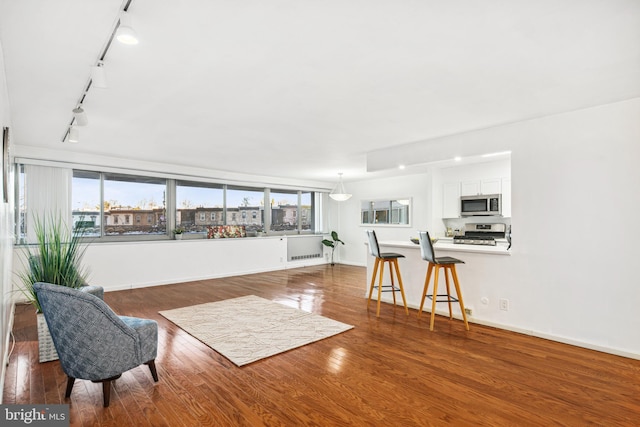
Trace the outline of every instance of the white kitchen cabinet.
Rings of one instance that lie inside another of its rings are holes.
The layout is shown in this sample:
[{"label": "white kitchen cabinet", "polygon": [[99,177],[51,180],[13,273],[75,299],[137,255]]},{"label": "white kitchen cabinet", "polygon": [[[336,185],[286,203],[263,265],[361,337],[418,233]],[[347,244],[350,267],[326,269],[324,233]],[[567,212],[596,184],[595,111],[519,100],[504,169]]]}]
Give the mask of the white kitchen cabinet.
[{"label": "white kitchen cabinet", "polygon": [[460,206],[461,186],[460,182],[452,182],[450,183],[445,183],[443,186],[443,211],[442,218],[458,218],[460,215]]},{"label": "white kitchen cabinet", "polygon": [[502,200],[502,217],[511,217],[511,182],[510,178],[504,178],[501,180]]},{"label": "white kitchen cabinet", "polygon": [[460,195],[463,196],[470,196],[480,194],[480,181],[463,181],[460,185]]},{"label": "white kitchen cabinet", "polygon": [[460,196],[470,196],[482,194],[497,194],[501,193],[501,180],[499,177],[494,179],[479,180],[469,181],[464,181],[460,184],[461,189]]}]

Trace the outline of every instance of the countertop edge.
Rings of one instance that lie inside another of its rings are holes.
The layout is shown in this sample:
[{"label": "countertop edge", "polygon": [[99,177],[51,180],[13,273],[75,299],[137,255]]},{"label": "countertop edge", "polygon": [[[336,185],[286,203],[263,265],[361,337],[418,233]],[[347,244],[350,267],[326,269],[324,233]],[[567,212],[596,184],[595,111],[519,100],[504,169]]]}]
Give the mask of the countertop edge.
[{"label": "countertop edge", "polygon": [[[496,246],[470,245],[462,244],[456,244],[438,241],[434,245],[434,249],[438,252],[444,251],[457,252],[475,253],[493,255],[511,256],[511,252],[508,250],[506,245],[499,244]],[[379,246],[383,247],[393,247],[419,250],[420,246],[409,241],[408,242],[400,241],[379,241]],[[365,244],[369,244],[366,241]]]}]

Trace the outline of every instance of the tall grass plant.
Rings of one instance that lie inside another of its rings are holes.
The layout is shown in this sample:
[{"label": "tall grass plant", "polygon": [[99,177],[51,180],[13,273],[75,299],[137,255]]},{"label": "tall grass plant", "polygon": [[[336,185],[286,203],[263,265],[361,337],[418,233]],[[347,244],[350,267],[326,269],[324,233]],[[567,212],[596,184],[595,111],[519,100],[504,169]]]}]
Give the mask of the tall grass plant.
[{"label": "tall grass plant", "polygon": [[72,288],[78,288],[87,283],[88,270],[80,265],[88,246],[81,240],[85,233],[83,228],[70,229],[60,217],[48,216],[47,218],[34,218],[34,233],[36,237],[36,243],[32,245],[25,245],[24,264],[24,269],[19,275],[21,282],[21,291],[25,296],[35,307],[37,311],[42,312],[33,286],[37,282],[44,282]]}]

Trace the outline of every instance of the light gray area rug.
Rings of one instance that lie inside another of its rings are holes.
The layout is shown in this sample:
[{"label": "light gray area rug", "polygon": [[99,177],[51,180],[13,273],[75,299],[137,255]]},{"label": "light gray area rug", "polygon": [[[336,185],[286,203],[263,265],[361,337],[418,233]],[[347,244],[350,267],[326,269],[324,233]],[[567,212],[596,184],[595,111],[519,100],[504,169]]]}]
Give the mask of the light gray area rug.
[{"label": "light gray area rug", "polygon": [[293,308],[252,295],[242,297],[158,312],[163,316],[231,361],[239,367],[343,332],[353,328],[353,326],[318,315]]}]

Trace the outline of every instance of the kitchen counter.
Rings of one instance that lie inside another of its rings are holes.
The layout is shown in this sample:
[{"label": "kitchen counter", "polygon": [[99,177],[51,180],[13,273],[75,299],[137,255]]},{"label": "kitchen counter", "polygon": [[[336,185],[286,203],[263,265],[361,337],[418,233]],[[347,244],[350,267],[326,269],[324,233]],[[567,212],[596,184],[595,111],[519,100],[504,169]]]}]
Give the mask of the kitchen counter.
[{"label": "kitchen counter", "polygon": [[[490,284],[505,271],[505,266],[512,262],[511,251],[506,249],[508,245],[505,239],[498,239],[496,246],[453,244],[453,238],[441,238],[434,245],[436,257],[449,256],[460,259],[465,263],[457,266],[457,272],[465,299],[465,305],[473,308],[479,313],[490,308],[481,302],[483,297],[495,298],[490,289]],[[407,237],[407,241],[379,241],[380,251],[401,253],[404,257],[399,260],[399,265],[409,307],[417,309],[420,304],[428,263],[422,259],[419,245],[413,243]],[[367,278],[365,296],[368,297],[368,290],[374,265],[374,258],[368,253],[368,244],[364,243],[367,254]],[[382,297],[383,302],[392,303],[392,296],[390,292],[385,292]],[[438,304],[437,312],[441,314],[447,312],[447,304]],[[384,284],[390,284],[388,268],[385,268],[383,280]],[[456,317],[460,317],[459,307],[455,303],[452,308]],[[444,286],[444,274],[440,273],[440,278]],[[429,312],[430,304],[424,309]],[[397,302],[401,305],[401,299]],[[473,317],[469,320],[473,322]]]}]

